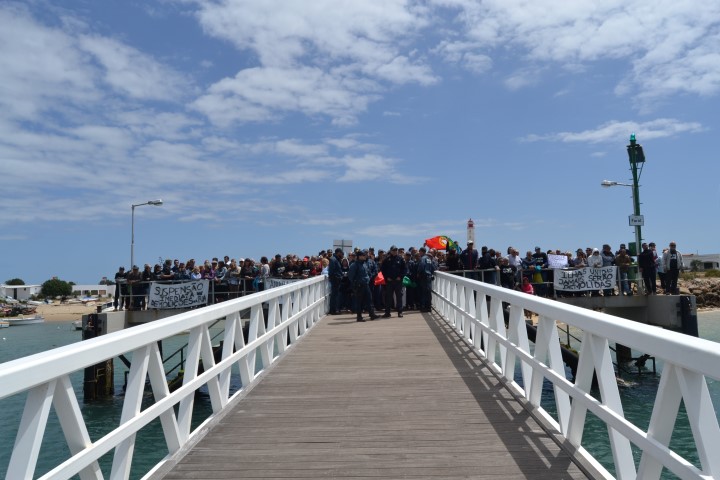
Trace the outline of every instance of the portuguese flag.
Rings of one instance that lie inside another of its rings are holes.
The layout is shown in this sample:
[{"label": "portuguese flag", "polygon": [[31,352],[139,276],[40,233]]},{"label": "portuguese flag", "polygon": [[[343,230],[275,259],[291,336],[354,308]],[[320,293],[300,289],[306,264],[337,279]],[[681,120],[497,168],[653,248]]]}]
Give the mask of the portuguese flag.
[{"label": "portuguese flag", "polygon": [[441,250],[453,250],[460,251],[459,245],[447,236],[437,236],[425,240],[425,245],[430,248],[433,248]]}]

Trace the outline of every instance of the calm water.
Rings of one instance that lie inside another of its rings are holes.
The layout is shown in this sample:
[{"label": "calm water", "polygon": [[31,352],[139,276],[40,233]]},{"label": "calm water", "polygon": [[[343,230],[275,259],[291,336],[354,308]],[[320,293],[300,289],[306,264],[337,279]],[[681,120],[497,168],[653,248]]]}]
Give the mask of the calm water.
[{"label": "calm water", "polygon": [[[80,341],[82,332],[75,330],[71,322],[51,322],[40,324],[10,327],[0,330],[0,363]],[[114,362],[115,396],[86,404],[82,402],[83,371],[71,375],[72,384],[79,395],[80,404],[91,440],[96,440],[118,427],[124,398],[122,394],[127,368],[117,358]],[[155,421],[137,434],[131,479],[139,479],[168,453],[159,419]],[[5,476],[26,396],[23,394],[0,400],[0,479]],[[36,471],[36,477],[46,473],[70,456],[57,418],[52,408]],[[212,410],[207,392],[202,389],[196,398],[193,416],[193,429],[209,416]],[[182,335],[163,340],[163,353],[165,358],[187,343],[187,336]],[[104,476],[108,478],[112,464],[112,452],[101,459],[100,463]],[[152,394],[147,393],[142,409],[152,404]],[[174,365],[180,360],[176,358],[166,363],[166,367]],[[212,336],[223,327],[216,327],[210,330]]]},{"label": "calm water", "polygon": [[[0,330],[0,363],[65,345],[80,341],[81,332],[75,330],[70,322],[18,326]],[[647,428],[660,376],[648,375],[622,374],[628,386],[620,389],[626,416],[640,428]],[[118,426],[123,398],[121,394],[126,370],[122,362],[115,360],[115,385],[117,395],[108,399],[87,404],[80,404],[91,437],[94,441]],[[156,421],[138,434],[131,478],[138,479],[167,454],[160,424]],[[0,478],[4,478],[25,400],[25,394],[0,400]],[[41,450],[36,476],[46,473],[69,456],[56,416],[52,412]],[[606,427],[589,413],[583,442],[584,446],[596,455],[607,468],[611,468],[612,460]],[[674,450],[698,464],[689,426],[682,410],[670,445]],[[720,312],[704,312],[698,314],[700,337],[720,342]],[[210,400],[201,392],[196,400],[193,429],[211,413]],[[165,357],[187,342],[187,336],[178,336],[164,341],[164,351]],[[716,410],[720,409],[720,383],[709,379],[708,383]],[[76,391],[82,395],[83,372],[76,372],[71,378]],[[107,454],[100,462],[106,478],[110,472],[112,458]],[[658,362],[658,371],[663,366]]]}]

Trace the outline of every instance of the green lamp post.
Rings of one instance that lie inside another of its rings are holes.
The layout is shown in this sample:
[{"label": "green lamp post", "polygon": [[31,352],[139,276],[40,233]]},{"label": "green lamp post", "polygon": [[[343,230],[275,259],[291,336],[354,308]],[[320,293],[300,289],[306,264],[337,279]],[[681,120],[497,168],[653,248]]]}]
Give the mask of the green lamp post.
[{"label": "green lamp post", "polygon": [[632,186],[633,192],[634,213],[630,218],[630,224],[635,227],[635,256],[641,252],[641,243],[642,237],[641,232],[641,228],[644,224],[644,220],[640,212],[639,185],[638,184],[645,158],[642,146],[636,142],[636,137],[633,132],[630,136],[630,143],[627,148],[633,180]]}]

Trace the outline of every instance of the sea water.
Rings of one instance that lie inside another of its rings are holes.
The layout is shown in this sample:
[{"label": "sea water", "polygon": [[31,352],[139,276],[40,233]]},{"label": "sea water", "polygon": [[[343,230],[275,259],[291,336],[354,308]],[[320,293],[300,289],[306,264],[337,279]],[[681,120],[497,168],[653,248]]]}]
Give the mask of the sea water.
[{"label": "sea water", "polygon": [[[82,332],[77,330],[71,322],[46,322],[46,323],[11,327],[0,330],[0,363],[81,341]],[[77,395],[90,438],[95,441],[119,426],[124,398],[123,391],[127,369],[119,359],[114,359],[115,395],[85,403],[82,397],[84,374],[82,370],[71,374],[70,379]],[[137,434],[130,479],[139,479],[168,454],[160,421],[156,419]],[[0,479],[5,477],[26,397],[25,393],[0,400]],[[57,416],[51,408],[48,424],[42,444],[35,474],[35,478],[46,473],[70,457],[70,453],[62,433]],[[211,414],[212,408],[205,388],[201,388],[194,402],[192,430]],[[164,359],[187,343],[187,335],[180,335],[163,340]],[[112,451],[99,460],[104,476],[108,479],[112,464]],[[142,409],[152,404],[152,394],[146,392]],[[222,325],[211,328],[211,337],[222,330]],[[166,363],[166,367],[174,365],[180,360],[176,358]]]},{"label": "sea water", "polygon": [[[0,329],[0,363],[81,341],[81,332],[74,329],[72,322],[50,322],[46,323]],[[126,368],[117,358],[114,363],[116,396],[87,403],[82,402],[83,371],[75,372],[71,377],[91,439],[96,440],[118,426],[123,402],[122,390]],[[660,376],[647,371],[641,375],[630,373],[622,373],[621,399],[626,417],[642,429],[647,430]],[[131,475],[132,479],[140,478],[167,454],[163,433],[158,419],[138,433]],[[0,400],[0,477],[4,479],[25,401],[25,393]],[[51,412],[36,471],[36,477],[47,472],[70,456],[56,416]],[[582,444],[613,472],[611,455],[606,426],[589,413]],[[691,432],[683,408],[681,410],[670,445],[673,450],[699,466]],[[699,333],[701,338],[720,342],[720,310],[698,313]],[[211,409],[209,398],[201,393],[195,400],[193,428],[210,415]],[[187,336],[178,336],[163,341],[165,357],[187,342]],[[720,412],[720,383],[708,378],[708,385],[716,411]],[[108,477],[112,460],[112,452],[102,458],[100,462],[104,475]],[[641,454],[635,449],[636,461]],[[657,367],[660,372],[663,365],[658,363]],[[662,477],[672,478],[667,472]],[[645,367],[651,367],[651,361]]]}]

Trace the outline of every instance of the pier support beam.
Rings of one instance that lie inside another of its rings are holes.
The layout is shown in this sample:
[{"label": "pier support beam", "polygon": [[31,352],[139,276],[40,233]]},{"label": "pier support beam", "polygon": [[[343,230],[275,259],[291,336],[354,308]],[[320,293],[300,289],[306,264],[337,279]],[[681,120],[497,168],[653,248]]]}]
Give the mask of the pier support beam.
[{"label": "pier support beam", "polygon": [[[111,358],[104,361],[86,368],[84,374],[84,401],[90,401],[114,395],[114,366],[113,359]],[[93,314],[83,316],[83,326],[82,330],[83,340],[94,338],[100,335],[107,333],[107,323],[105,315]]]}]

